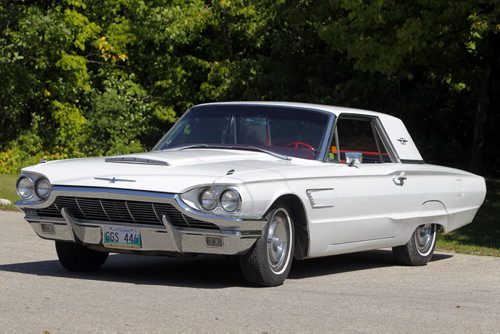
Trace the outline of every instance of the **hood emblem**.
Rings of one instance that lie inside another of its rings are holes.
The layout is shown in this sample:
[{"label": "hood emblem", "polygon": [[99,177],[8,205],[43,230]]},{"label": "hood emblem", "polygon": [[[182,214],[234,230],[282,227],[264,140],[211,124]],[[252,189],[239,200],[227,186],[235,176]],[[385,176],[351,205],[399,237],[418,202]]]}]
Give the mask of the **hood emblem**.
[{"label": "hood emblem", "polygon": [[405,144],[409,141],[408,140],[402,137],[401,137],[398,139],[396,140],[398,141],[403,145],[407,145]]},{"label": "hood emblem", "polygon": [[117,182],[136,182],[136,180],[121,179],[115,178],[117,177],[109,178],[100,177],[96,177],[93,179],[99,180],[110,181],[108,182],[113,184]]}]

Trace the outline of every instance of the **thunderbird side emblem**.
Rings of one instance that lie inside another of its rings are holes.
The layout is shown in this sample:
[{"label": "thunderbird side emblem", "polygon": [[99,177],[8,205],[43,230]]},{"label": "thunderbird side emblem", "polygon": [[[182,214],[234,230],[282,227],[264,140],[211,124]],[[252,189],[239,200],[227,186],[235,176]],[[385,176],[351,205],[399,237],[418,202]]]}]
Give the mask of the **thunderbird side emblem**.
[{"label": "thunderbird side emblem", "polygon": [[396,140],[398,141],[403,145],[407,145],[405,144],[409,141],[408,140],[402,137]]},{"label": "thunderbird side emblem", "polygon": [[93,179],[99,180],[110,181],[108,182],[113,184],[117,182],[136,182],[136,180],[121,179],[115,178],[117,177],[109,178],[100,177],[96,177]]}]

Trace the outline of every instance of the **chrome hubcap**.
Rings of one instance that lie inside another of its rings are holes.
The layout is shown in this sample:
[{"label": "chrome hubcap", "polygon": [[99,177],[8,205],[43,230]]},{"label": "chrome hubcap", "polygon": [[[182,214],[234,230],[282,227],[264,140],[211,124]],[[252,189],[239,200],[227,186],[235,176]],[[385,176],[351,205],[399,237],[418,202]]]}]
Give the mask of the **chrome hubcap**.
[{"label": "chrome hubcap", "polygon": [[267,248],[268,260],[271,268],[274,272],[279,274],[285,267],[289,256],[290,242],[290,222],[288,216],[284,210],[277,210],[274,214],[269,224],[267,240]]},{"label": "chrome hubcap", "polygon": [[420,225],[416,230],[415,235],[415,241],[417,250],[421,256],[425,256],[429,254],[433,247],[436,236],[435,229],[435,225],[431,224]]}]

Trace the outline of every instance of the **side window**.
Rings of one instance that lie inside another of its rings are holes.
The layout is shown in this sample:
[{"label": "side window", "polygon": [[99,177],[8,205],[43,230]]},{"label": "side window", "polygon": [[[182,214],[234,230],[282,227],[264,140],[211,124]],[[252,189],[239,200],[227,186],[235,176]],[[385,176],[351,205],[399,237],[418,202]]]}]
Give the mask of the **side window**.
[{"label": "side window", "polygon": [[340,162],[345,163],[346,159],[346,153],[355,152],[362,154],[362,163],[390,163],[391,159],[387,149],[383,141],[380,136],[376,120],[371,118],[348,118],[341,116],[337,122],[336,135],[337,145],[332,145],[331,149],[334,154],[335,158],[339,158]]}]

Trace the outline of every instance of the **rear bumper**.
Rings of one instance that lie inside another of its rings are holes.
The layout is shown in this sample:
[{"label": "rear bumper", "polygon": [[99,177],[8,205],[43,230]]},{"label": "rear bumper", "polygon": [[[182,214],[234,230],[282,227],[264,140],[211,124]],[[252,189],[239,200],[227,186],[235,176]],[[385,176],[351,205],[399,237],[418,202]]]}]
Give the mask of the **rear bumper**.
[{"label": "rear bumper", "polygon": [[[46,239],[73,242],[85,245],[91,248],[106,251],[120,253],[179,253],[214,254],[236,255],[244,253],[251,247],[260,236],[265,225],[266,220],[205,216],[201,216],[197,214],[179,200],[176,194],[159,194],[147,192],[128,191],[109,189],[84,188],[68,187],[57,187],[52,193],[51,198],[44,203],[38,203],[34,205],[20,201],[15,204],[26,212],[25,218],[30,224],[39,237]],[[159,215],[160,224],[134,224],[109,221],[100,221],[75,218],[67,208],[60,208],[60,217],[47,217],[38,215],[36,209],[46,207],[54,202],[57,196],[72,196],[107,199],[121,199],[147,201],[158,203],[168,203],[176,207],[182,214],[208,222],[219,227],[215,229],[174,226],[168,219],[166,215]],[[119,226],[132,227],[141,231],[142,246],[138,249],[105,247],[103,243],[103,229],[107,226]]]}]

